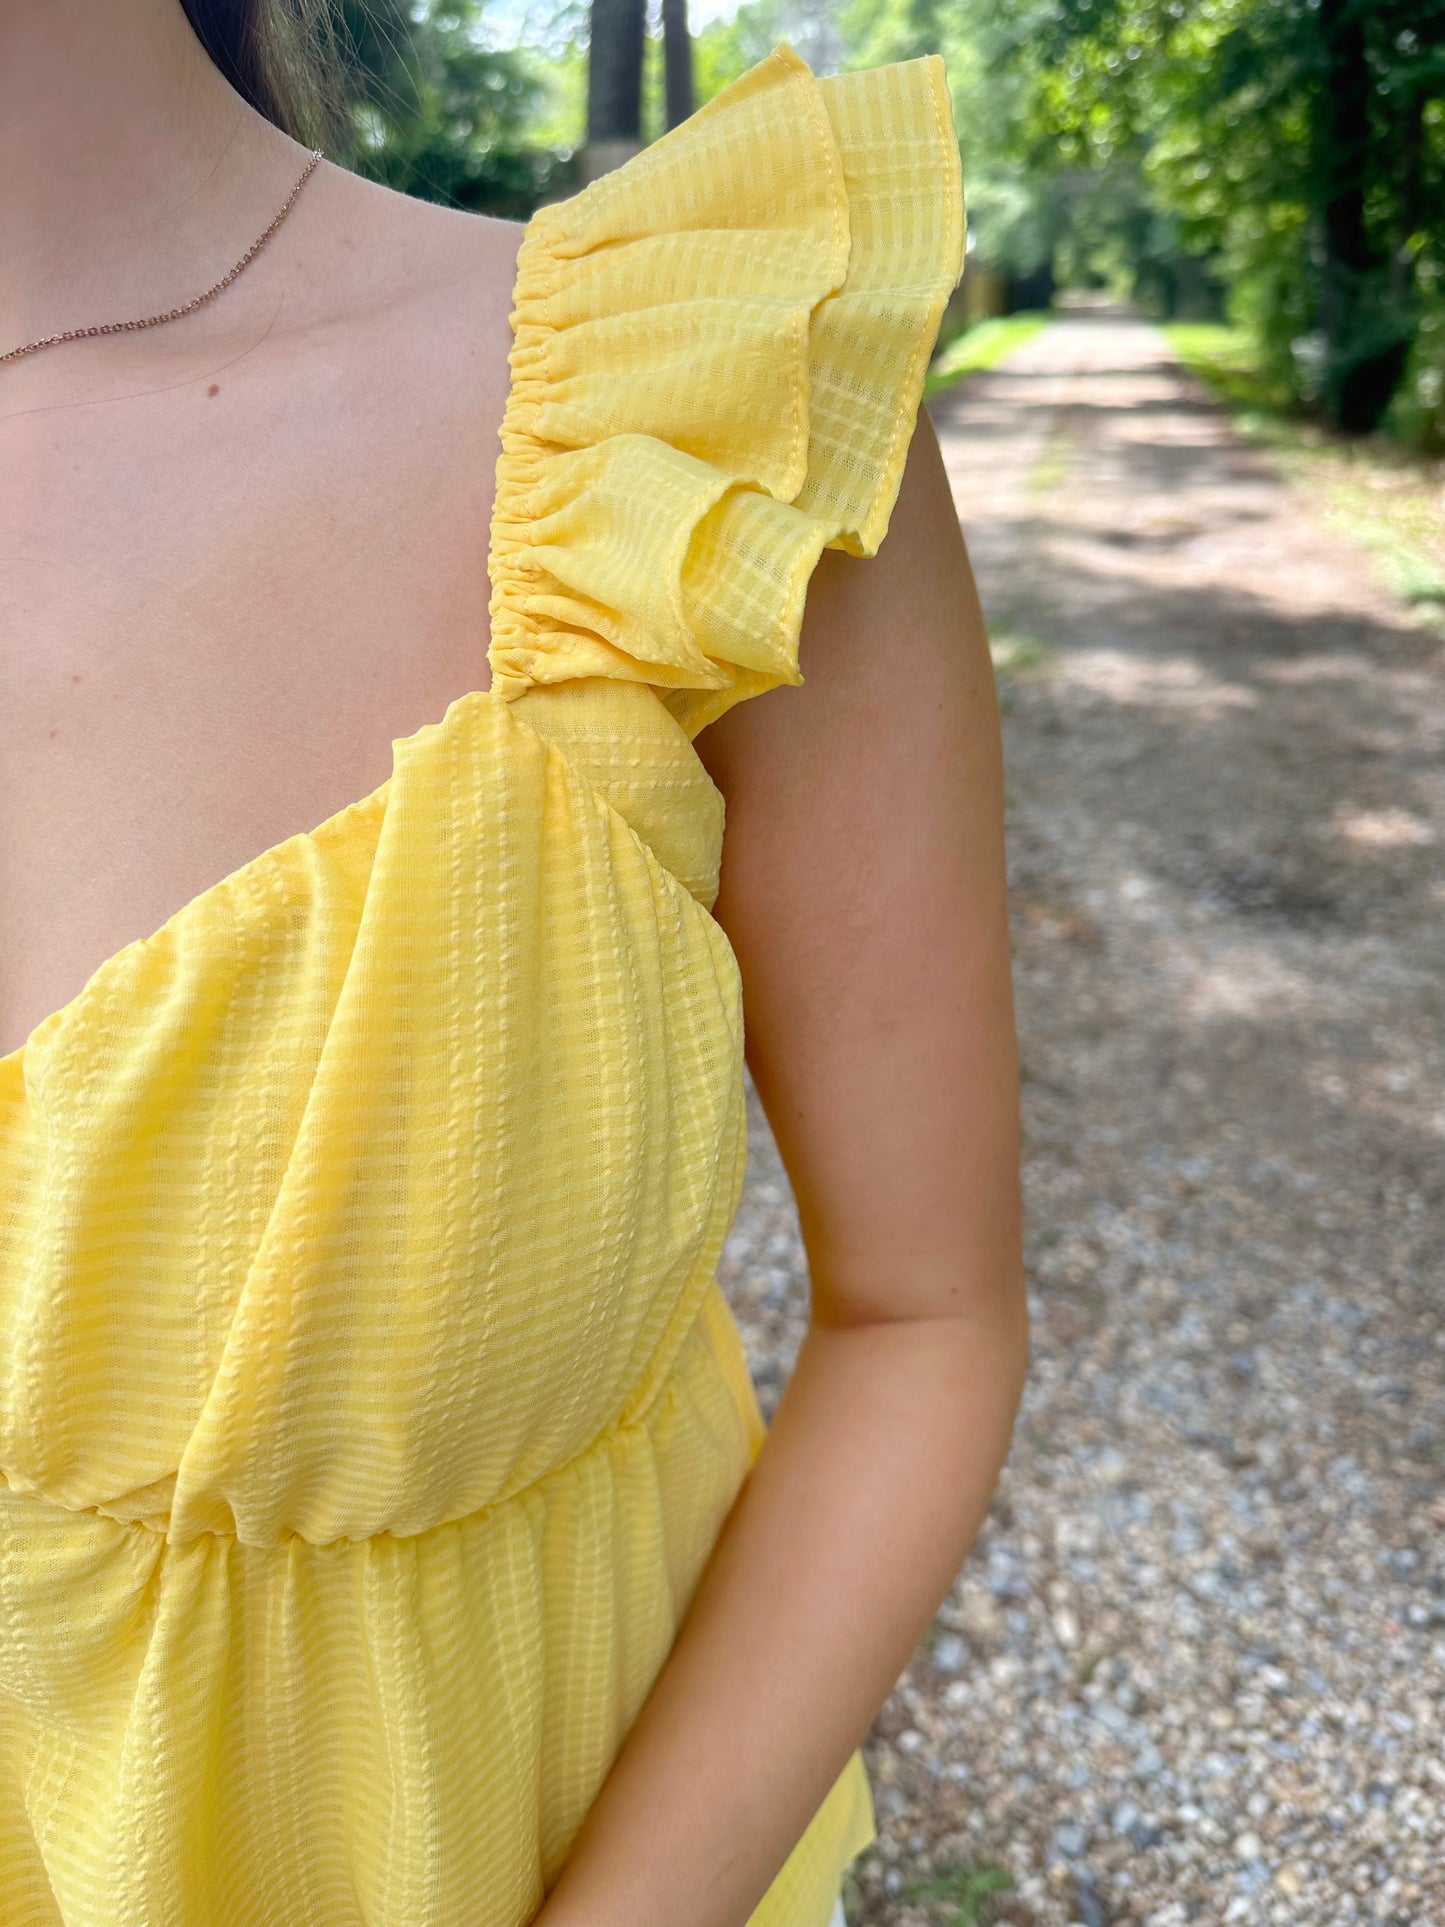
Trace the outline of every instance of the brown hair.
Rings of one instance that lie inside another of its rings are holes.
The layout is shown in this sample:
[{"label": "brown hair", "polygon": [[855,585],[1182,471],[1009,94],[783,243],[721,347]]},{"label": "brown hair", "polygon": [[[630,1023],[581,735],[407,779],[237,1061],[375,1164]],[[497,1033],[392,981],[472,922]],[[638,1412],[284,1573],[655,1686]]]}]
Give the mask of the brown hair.
[{"label": "brown hair", "polygon": [[340,51],[334,0],[181,0],[181,5],[202,46],[226,79],[244,99],[289,135],[310,147],[332,147],[340,140],[344,123],[344,66]]}]

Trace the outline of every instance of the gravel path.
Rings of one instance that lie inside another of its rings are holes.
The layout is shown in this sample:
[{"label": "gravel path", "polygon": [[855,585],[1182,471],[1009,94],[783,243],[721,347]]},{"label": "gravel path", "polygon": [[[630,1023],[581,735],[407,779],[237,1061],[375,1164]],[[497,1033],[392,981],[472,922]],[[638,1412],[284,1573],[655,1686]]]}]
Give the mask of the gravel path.
[{"label": "gravel path", "polygon": [[[984,1534],[867,1744],[881,1840],[855,1863],[846,1896],[853,1927],[911,1927],[976,1917],[916,1888],[933,1876],[959,1897],[979,1870],[1001,1868],[1013,1884],[977,1917],[1024,1927],[1176,1927],[1195,1922],[1445,1925],[1445,1337],[1438,1313],[1445,1175],[1445,652],[1202,397],[1146,323],[1100,311],[1060,320],[1004,366],[930,402],[1003,667],[1016,972],[1024,1072],[1032,1372],[1013,1450]],[[724,1264],[766,1411],[772,1411],[805,1325],[806,1274],[785,1176],[754,1097],[749,1189]]]}]

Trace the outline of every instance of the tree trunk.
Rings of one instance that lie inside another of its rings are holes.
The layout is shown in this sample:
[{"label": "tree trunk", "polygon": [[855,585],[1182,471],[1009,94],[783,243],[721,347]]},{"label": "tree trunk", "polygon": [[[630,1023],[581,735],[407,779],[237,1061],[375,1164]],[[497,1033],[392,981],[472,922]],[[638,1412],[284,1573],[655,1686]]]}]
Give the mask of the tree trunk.
[{"label": "tree trunk", "polygon": [[1366,194],[1371,145],[1370,100],[1373,83],[1362,0],[1318,0],[1317,16],[1324,60],[1313,107],[1316,180],[1323,186],[1320,219],[1324,258],[1321,281],[1320,319],[1325,341],[1324,405],[1333,423],[1348,434],[1366,433],[1376,427],[1400,379],[1408,350],[1408,336],[1389,326],[1386,262],[1369,237]]},{"label": "tree trunk", "polygon": [[641,91],[645,28],[646,0],[591,0],[588,70],[588,136],[580,156],[580,171],[583,185],[623,162],[641,148]]},{"label": "tree trunk", "polygon": [[694,110],[692,48],[687,19],[687,0],[661,0],[664,64],[665,127],[670,129],[689,117]]}]

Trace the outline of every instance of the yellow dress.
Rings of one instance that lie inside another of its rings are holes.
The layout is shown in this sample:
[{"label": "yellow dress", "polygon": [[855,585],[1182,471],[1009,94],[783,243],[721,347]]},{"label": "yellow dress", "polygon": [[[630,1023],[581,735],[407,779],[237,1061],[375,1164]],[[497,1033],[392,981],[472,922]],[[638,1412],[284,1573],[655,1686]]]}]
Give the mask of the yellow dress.
[{"label": "yellow dress", "polygon": [[[0,1927],[520,1927],[535,1915],[666,1654],[764,1432],[737,1329],[714,1275],[744,1175],[745,1127],[740,972],[714,916],[725,811],[692,739],[735,701],[801,678],[797,647],[808,576],[825,546],[870,556],[886,532],[943,307],[963,268],[963,198],[943,62],[933,55],[823,79],[785,43],[630,162],[529,221],[517,261],[510,373],[489,554],[492,682],[394,746],[392,774],[373,793],[249,861],[104,963],[0,1068]],[[875,1836],[869,1782],[855,1753],[754,1913],[750,1927],[825,1927],[847,1862]]]}]

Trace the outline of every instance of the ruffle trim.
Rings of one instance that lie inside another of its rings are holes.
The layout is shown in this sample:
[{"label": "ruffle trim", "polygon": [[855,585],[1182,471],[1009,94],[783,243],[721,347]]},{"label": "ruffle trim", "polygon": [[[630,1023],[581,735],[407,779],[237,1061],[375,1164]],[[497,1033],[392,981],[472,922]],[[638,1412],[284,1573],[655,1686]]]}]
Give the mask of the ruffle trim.
[{"label": "ruffle trim", "polygon": [[492,690],[510,701],[531,687],[597,676],[650,684],[690,738],[738,700],[803,678],[797,657],[807,583],[824,547],[872,556],[887,531],[943,309],[963,270],[964,211],[961,170],[944,65],[937,54],[820,79],[782,42],[679,126],[571,198],[536,211],[517,255],[510,393],[500,436],[490,554]]}]

